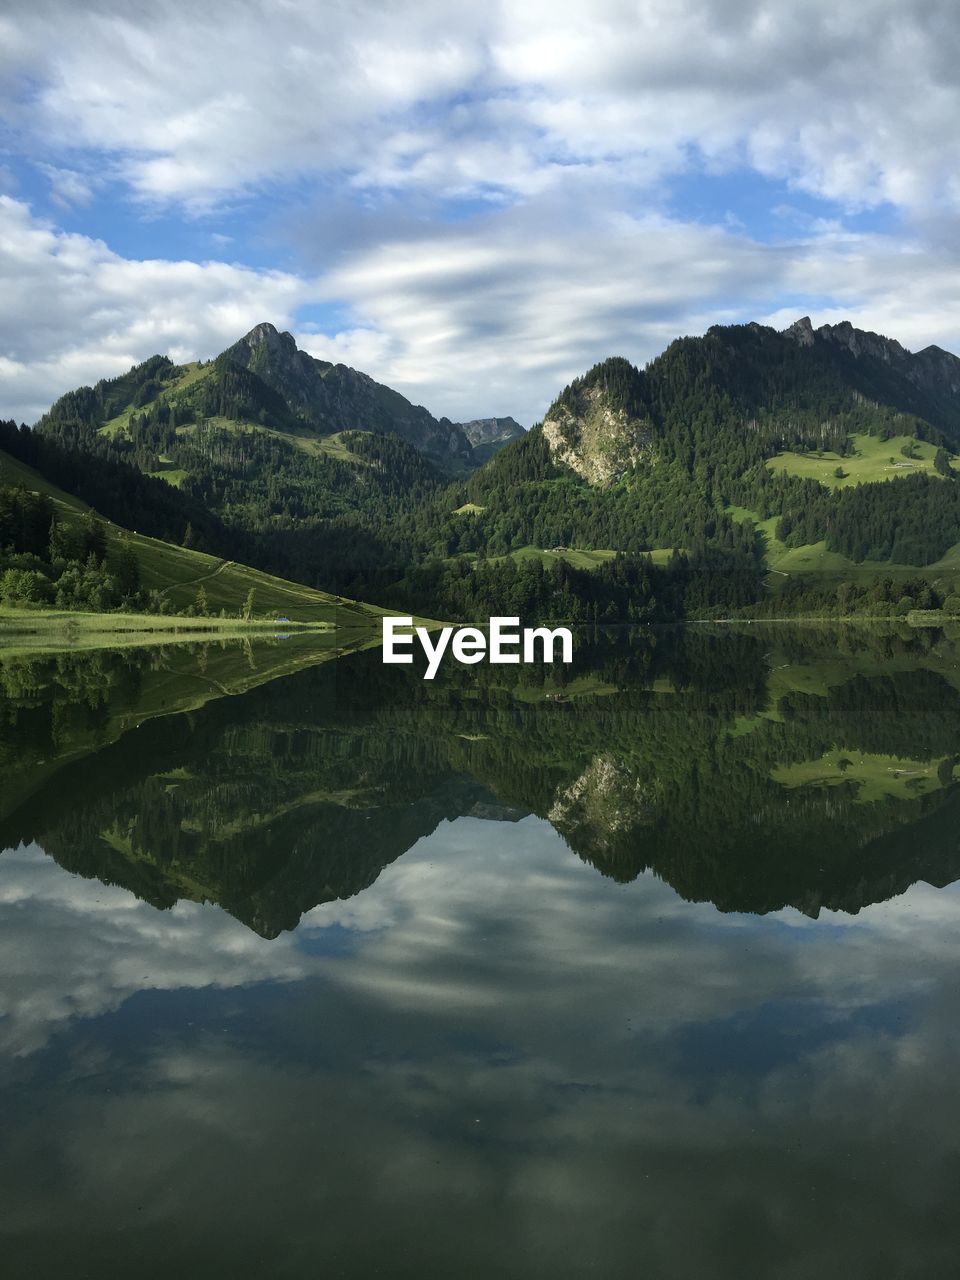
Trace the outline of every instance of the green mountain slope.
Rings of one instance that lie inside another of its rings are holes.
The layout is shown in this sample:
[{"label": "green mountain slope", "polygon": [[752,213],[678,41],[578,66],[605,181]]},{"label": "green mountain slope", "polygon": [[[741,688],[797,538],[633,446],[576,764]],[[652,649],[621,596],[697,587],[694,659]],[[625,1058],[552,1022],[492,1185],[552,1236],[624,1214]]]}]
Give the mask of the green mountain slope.
[{"label": "green mountain slope", "polygon": [[[473,467],[522,430],[512,419],[477,420],[463,426],[434,416],[390,388],[349,367],[320,360],[297,348],[294,337],[262,322],[213,361],[176,365],[164,356],[156,355],[122,375],[62,396],[37,424],[41,432],[69,433],[72,429],[87,437],[94,431],[116,442],[126,442],[133,453],[156,447],[159,427],[167,445],[177,446],[177,429],[215,423],[227,431],[234,425],[251,430],[258,427],[289,438],[296,447],[306,441],[313,445],[341,432],[366,432],[395,435],[447,471],[456,472]],[[474,458],[473,437],[483,450]]]},{"label": "green mountain slope", "polygon": [[[107,566],[114,563],[124,549],[135,554],[142,587],[161,592],[175,610],[195,603],[198,587],[204,587],[210,613],[217,614],[222,610],[234,617],[243,608],[249,592],[254,590],[254,609],[258,615],[274,613],[294,621],[347,626],[373,625],[383,611],[303,586],[225,558],[178,546],[124,528],[104,519]],[[91,507],[68,494],[32,468],[0,450],[0,486],[21,487],[28,492],[45,494],[51,501],[57,522],[71,530],[80,530]]]},{"label": "green mountain slope", "polygon": [[[404,514],[425,504],[449,482],[450,475],[471,465],[472,446],[464,432],[354,370],[315,360],[270,325],[260,325],[216,360],[179,366],[158,355],[121,376],[61,397],[35,427],[39,441],[116,465],[124,464],[177,489],[180,509],[198,508],[213,525],[199,541],[212,552],[237,539],[244,558],[283,576],[344,591],[353,579],[351,564],[359,555],[369,566],[394,561],[404,553],[384,551],[380,534]],[[194,513],[189,520],[196,531],[202,519]],[[160,535],[172,537],[169,520]]]},{"label": "green mountain slope", "polygon": [[[641,371],[621,356],[601,362],[561,392],[538,425],[525,434],[507,420],[478,420],[461,428],[430,415],[354,371],[312,359],[269,325],[261,325],[208,365],[175,366],[159,357],[115,380],[65,396],[38,425],[41,437],[166,479],[179,504],[195,503],[212,521],[204,548],[219,554],[222,529],[240,539],[246,559],[285,576],[406,611],[474,618],[505,611],[578,621],[651,620],[764,608],[921,608],[938,607],[954,594],[953,550],[960,541],[960,359],[934,347],[913,355],[893,340],[840,325],[814,328],[806,318],[782,332],[756,324],[713,328],[701,337],[679,338]],[[504,446],[473,472],[463,471],[468,450],[492,444]],[[895,588],[876,584],[886,567],[899,578]],[[837,587],[853,581],[859,594],[840,601]]]},{"label": "green mountain slope", "polygon": [[679,339],[641,372],[620,359],[603,362],[565,390],[527,437],[508,446],[469,482],[468,497],[483,509],[472,529],[474,545],[482,540],[485,523],[513,542],[617,548],[634,553],[647,547],[691,546],[698,539],[725,541],[730,507],[745,507],[778,525],[781,538],[791,548],[823,542],[850,561],[888,561],[920,566],[936,563],[960,538],[960,507],[955,450],[960,439],[960,360],[936,349],[913,356],[895,342],[841,326],[816,330],[802,321],[783,333],[756,325],[711,329],[704,337]]},{"label": "green mountain slope", "polygon": [[279,396],[295,417],[322,434],[346,430],[362,430],[394,433],[437,461],[458,466],[469,465],[472,447],[463,429],[446,419],[436,420],[424,407],[412,405],[400,394],[355,369],[317,359],[298,349],[291,334],[278,332],[272,324],[260,324],[223,353],[222,360],[253,375]]}]

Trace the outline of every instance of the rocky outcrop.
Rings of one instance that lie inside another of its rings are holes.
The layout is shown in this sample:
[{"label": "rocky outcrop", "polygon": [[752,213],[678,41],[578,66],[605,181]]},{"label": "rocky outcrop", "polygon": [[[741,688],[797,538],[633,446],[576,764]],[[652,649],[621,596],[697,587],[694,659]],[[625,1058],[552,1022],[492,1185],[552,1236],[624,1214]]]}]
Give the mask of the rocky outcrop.
[{"label": "rocky outcrop", "polygon": [[643,375],[623,358],[613,358],[599,365],[565,389],[546,415],[542,428],[554,461],[568,467],[594,486],[608,487],[637,466],[655,461],[653,426],[643,406]]},{"label": "rocky outcrop", "polygon": [[526,434],[523,428],[511,417],[500,418],[494,417],[455,424],[464,434],[471,443],[473,452],[471,458],[472,465],[480,466],[514,440],[521,438]]},{"label": "rocky outcrop", "polygon": [[633,418],[626,411],[605,403],[602,391],[592,389],[584,394],[582,406],[576,411],[562,410],[544,420],[543,432],[555,461],[566,465],[592,485],[603,487],[610,485],[641,463],[653,461],[653,432],[649,422]]},{"label": "rocky outcrop", "polygon": [[456,424],[463,432],[474,447],[495,444],[504,444],[525,434],[523,427],[512,418],[513,417],[496,417],[473,420]]},{"label": "rocky outcrop", "polygon": [[824,325],[814,332],[818,337],[848,351],[855,357],[868,356],[892,365],[897,365],[911,359],[911,354],[897,341],[872,332],[857,329],[847,320],[834,325]]},{"label": "rocky outcrop", "polygon": [[800,347],[809,347],[815,344],[815,334],[810,317],[806,316],[798,320],[784,331],[787,337],[792,338]]},{"label": "rocky outcrop", "polygon": [[935,345],[931,345],[914,354],[897,341],[871,331],[858,329],[846,320],[833,325],[825,324],[815,330],[809,317],[803,317],[782,332],[802,347],[812,347],[818,342],[846,352],[858,359],[866,357],[883,363],[925,392],[936,396],[960,394],[960,358]]},{"label": "rocky outcrop", "polygon": [[576,853],[606,874],[625,881],[634,878],[642,867],[643,831],[653,823],[656,815],[656,785],[646,783],[634,775],[625,764],[607,751],[596,756],[577,779],[566,788],[559,788],[547,818]]}]

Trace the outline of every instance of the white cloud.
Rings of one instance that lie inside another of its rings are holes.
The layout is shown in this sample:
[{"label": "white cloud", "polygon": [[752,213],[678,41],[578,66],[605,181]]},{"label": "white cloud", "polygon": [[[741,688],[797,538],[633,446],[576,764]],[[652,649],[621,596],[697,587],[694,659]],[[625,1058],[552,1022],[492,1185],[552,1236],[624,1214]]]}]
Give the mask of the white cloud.
[{"label": "white cloud", "polygon": [[50,182],[51,200],[60,207],[66,209],[73,206],[89,204],[93,197],[95,183],[75,170],[38,162],[38,168]]},{"label": "white cloud", "polygon": [[264,318],[286,326],[302,302],[316,295],[316,284],[282,271],[259,271],[225,263],[126,259],[91,237],[65,233],[32,216],[28,206],[6,195],[0,199],[0,416],[32,421],[60,394],[79,385],[115,375],[157,351],[179,359],[210,358]]},{"label": "white cloud", "polygon": [[510,413],[527,424],[539,418],[564,384],[600,359],[620,353],[642,365],[680,334],[701,333],[711,324],[760,320],[783,328],[809,309],[816,324],[842,319],[893,336],[915,349],[934,341],[950,350],[960,347],[960,262],[949,249],[936,254],[888,236],[844,233],[829,225],[812,228],[802,240],[765,245],[733,230],[676,221],[657,214],[625,215],[613,209],[580,209],[575,185],[565,201],[544,199],[470,224],[357,250],[324,279],[328,292],[350,303],[358,324],[327,341],[319,335],[301,335],[301,342],[318,357],[354,362],[408,396],[455,419]]},{"label": "white cloud", "polygon": [[348,300],[364,326],[327,343],[319,336],[301,335],[301,342],[317,356],[350,360],[359,355],[368,371],[437,412],[456,418],[509,413],[529,422],[543,413],[550,396],[592,363],[617,351],[637,359],[655,355],[676,333],[701,328],[725,309],[727,299],[738,292],[744,301],[768,296],[775,256],[760,246],[721,231],[674,223],[659,217],[605,217],[570,225],[563,211],[543,206],[417,240],[383,245],[359,252],[325,278],[329,293]]},{"label": "white cloud", "polygon": [[[78,218],[91,191],[132,192],[136,201],[201,211],[280,184],[320,210],[313,229],[303,215],[279,237],[314,264],[313,274],[121,257],[100,241],[42,224],[12,198],[1,202],[4,303],[0,319],[1,412],[31,420],[64,389],[118,372],[158,349],[179,358],[212,355],[261,319],[294,329],[311,352],[364,369],[435,412],[457,418],[509,413],[533,422],[567,379],[614,351],[643,362],[679,333],[700,332],[711,323],[767,317],[781,325],[808,309],[817,323],[844,317],[915,345],[960,343],[956,222],[960,197],[959,83],[953,71],[960,35],[960,11],[934,0],[905,8],[886,0],[846,8],[820,0],[787,6],[764,2],[575,0],[477,6],[389,1],[319,7],[304,0],[220,0],[198,11],[181,0],[138,6],[115,0],[80,6],[60,0],[18,0],[0,21],[0,101],[6,104],[13,147],[30,153]],[[665,213],[665,180],[699,169],[712,174],[752,170],[836,202],[834,222],[782,223],[793,243],[759,244],[731,217],[712,227]],[[887,201],[909,220],[911,241],[844,231],[843,212]],[[488,213],[442,224],[438,200],[481,196]],[[334,303],[347,318],[334,333],[297,320],[302,307]],[[213,251],[244,256],[242,218],[233,243],[211,230]],[[360,208],[372,209],[362,245]]]},{"label": "white cloud", "polygon": [[250,185],[308,174],[354,174],[362,184],[417,185],[450,192],[502,188],[520,196],[549,185],[566,164],[627,166],[649,178],[696,161],[717,169],[747,162],[760,172],[853,207],[888,201],[906,208],[958,202],[960,145],[953,127],[960,103],[955,67],[960,21],[956,6],[932,0],[906,7],[893,0],[866,0],[854,7],[813,0],[787,6],[755,0],[650,0],[638,5],[609,0],[476,5],[374,1],[344,6],[262,0],[192,6],[181,0],[135,8],[120,0],[77,6],[62,0],[21,1],[8,19],[0,83],[20,108],[14,119],[31,144],[102,156],[143,197],[205,205]]},{"label": "white cloud", "polygon": [[85,148],[114,157],[114,171],[150,199],[181,199],[200,206],[251,183],[352,166],[379,145],[370,123],[413,107],[418,101],[455,93],[476,74],[483,51],[468,17],[446,35],[442,32],[444,8],[438,4],[319,6],[308,3],[212,3],[202,8],[174,2],[132,10],[128,3],[112,0],[81,8],[54,0],[21,7],[17,22],[20,66],[29,69],[35,89],[18,118],[26,136],[82,153]]}]

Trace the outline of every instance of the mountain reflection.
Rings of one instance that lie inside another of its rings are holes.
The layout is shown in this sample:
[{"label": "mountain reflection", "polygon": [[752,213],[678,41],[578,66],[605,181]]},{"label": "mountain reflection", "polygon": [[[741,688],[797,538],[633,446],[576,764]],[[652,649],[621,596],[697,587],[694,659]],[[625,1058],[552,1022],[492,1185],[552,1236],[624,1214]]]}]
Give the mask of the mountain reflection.
[{"label": "mountain reflection", "polygon": [[704,627],[652,633],[601,632],[580,636],[573,669],[448,668],[431,684],[414,671],[382,666],[378,652],[356,653],[328,663],[305,642],[246,647],[219,645],[0,660],[0,762],[4,771],[0,848],[35,842],[69,872],[125,888],[159,909],[183,900],[215,902],[264,938],[292,929],[315,906],[360,894],[391,864],[446,820],[516,821],[529,813],[548,820],[574,852],[603,875],[624,883],[651,869],[687,900],[711,902],[722,911],[772,912],[789,905],[815,917],[822,907],[850,912],[901,893],[919,879],[940,886],[960,877],[960,791],[953,780],[960,747],[960,646],[936,631],[897,635],[868,630]]}]

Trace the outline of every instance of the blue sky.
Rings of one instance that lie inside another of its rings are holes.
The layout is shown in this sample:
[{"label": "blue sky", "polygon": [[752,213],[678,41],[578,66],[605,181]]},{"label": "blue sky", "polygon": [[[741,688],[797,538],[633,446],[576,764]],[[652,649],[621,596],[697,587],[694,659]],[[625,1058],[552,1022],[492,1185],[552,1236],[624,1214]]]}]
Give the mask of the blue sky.
[{"label": "blue sky", "polygon": [[155,351],[208,358],[262,319],[291,330],[308,351],[361,368],[436,412],[459,419],[503,413],[534,422],[565,382],[610,353],[645,363],[676,335],[751,318],[782,326],[808,311],[816,324],[846,319],[919,346],[960,347],[960,262],[957,249],[960,11],[938,0],[904,6],[881,0],[846,7],[817,0],[631,0],[463,4],[399,0],[319,4],[305,0],[213,0],[200,11],[181,0],[146,5],[122,0],[10,0],[0,19],[0,414],[30,421],[62,390],[118,372]]}]

